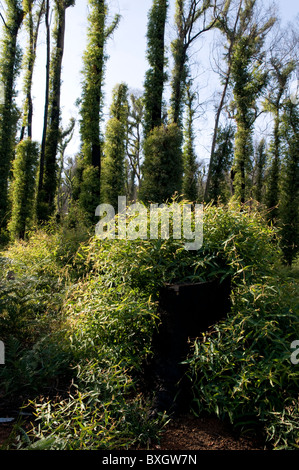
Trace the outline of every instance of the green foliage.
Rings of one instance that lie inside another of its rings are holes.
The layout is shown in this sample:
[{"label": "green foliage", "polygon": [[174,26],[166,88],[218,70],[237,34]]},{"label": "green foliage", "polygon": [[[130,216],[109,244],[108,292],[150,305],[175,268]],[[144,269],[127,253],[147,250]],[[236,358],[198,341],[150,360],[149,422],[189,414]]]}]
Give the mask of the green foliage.
[{"label": "green foliage", "polygon": [[149,445],[151,441],[157,438],[165,421],[162,416],[153,420],[148,420],[148,410],[141,397],[136,394],[132,380],[117,366],[103,366],[98,360],[86,362],[78,372],[78,378],[85,391],[82,392],[76,387],[68,399],[58,402],[50,402],[45,399],[36,405],[36,412],[40,422],[40,426],[35,428],[31,437],[32,441],[25,447],[30,450],[104,450],[127,449],[133,446],[137,447]]},{"label": "green foliage", "polygon": [[183,168],[181,150],[182,135],[179,128],[175,123],[168,126],[162,126],[153,130],[144,142],[144,161],[142,169],[143,178],[141,184],[139,196],[142,201],[147,202],[163,203],[172,198],[175,194],[181,192]]},{"label": "green foliage", "polygon": [[125,196],[125,156],[127,132],[128,106],[128,88],[126,84],[120,84],[115,87],[113,91],[113,99],[110,111],[110,118],[107,124],[106,129],[104,151],[105,157],[103,161],[102,184],[102,193],[101,201],[112,205],[116,211],[119,196]]},{"label": "green foliage", "polygon": [[66,9],[74,4],[74,0],[66,2],[62,0],[55,0],[55,25],[53,33],[55,44],[52,54],[50,65],[50,83],[48,119],[47,131],[45,144],[44,169],[42,183],[38,193],[37,204],[37,213],[39,221],[48,221],[55,211],[56,207],[56,196],[58,177],[57,155],[60,136],[60,117],[61,85],[62,62],[64,51],[65,19]]},{"label": "green foliage", "polygon": [[[131,240],[107,240],[91,239],[89,244],[82,246],[74,260],[74,266],[81,266],[81,278],[69,291],[64,303],[63,315],[66,320],[65,326],[73,363],[77,365],[73,375],[73,388],[67,397],[56,401],[47,399],[35,400],[31,403],[35,408],[39,425],[35,427],[30,435],[31,441],[30,448],[69,449],[113,449],[147,444],[150,439],[157,438],[164,422],[161,416],[154,420],[145,419],[149,404],[136,392],[136,371],[141,370],[144,360],[151,351],[152,334],[158,323],[157,308],[160,287],[166,282],[176,282],[205,280],[218,276],[234,275],[236,279],[250,278],[258,272],[268,272],[270,265],[277,258],[272,244],[265,245],[272,231],[254,214],[241,215],[238,209],[215,208],[208,206],[205,213],[205,244],[197,254],[185,250],[184,240]],[[256,265],[253,261],[253,254],[260,259]]]},{"label": "green foliage", "polygon": [[153,0],[153,4],[148,16],[147,39],[147,57],[150,67],[146,73],[144,87],[144,132],[146,136],[156,127],[162,126],[162,115],[163,97],[164,85],[167,79],[167,75],[165,71],[166,60],[165,57],[165,27],[167,15],[168,4],[168,0]]},{"label": "green foliage", "polygon": [[[93,236],[96,206],[107,201],[117,208],[117,197],[125,194],[125,150],[131,164],[130,199],[136,198],[135,177],[141,178],[140,199],[145,203],[164,203],[183,193],[188,200],[197,201],[197,169],[192,125],[194,96],[187,85],[189,48],[199,35],[215,26],[211,2],[177,0],[175,19],[177,35],[171,45],[174,64],[171,85],[169,124],[163,126],[163,92],[166,79],[165,30],[168,0],[154,0],[148,17],[147,54],[149,69],[145,75],[145,96],[132,99],[131,117],[127,99],[128,87],[124,83],[115,87],[104,140],[102,133],[103,87],[106,59],[106,43],[120,21],[118,14],[109,25],[107,3],[103,0],[89,0],[88,34],[84,62],[80,116],[81,149],[76,162],[75,177],[71,182],[73,199],[68,203],[68,214],[53,218],[58,183],[57,148],[59,138],[67,136],[60,131],[60,94],[65,11],[75,0],[55,0],[56,21],[52,36],[54,47],[51,63],[49,115],[43,179],[38,198],[38,218],[48,220],[42,231],[33,231],[34,192],[38,150],[36,142],[24,139],[16,147],[15,134],[19,116],[15,103],[15,83],[21,57],[17,42],[18,33],[25,13],[30,40],[25,73],[23,123],[30,137],[30,120],[32,116],[31,87],[37,32],[33,30],[32,1],[6,0],[6,24],[3,29],[0,75],[4,88],[4,103],[0,105],[0,243],[13,239],[0,256],[0,338],[6,345],[6,364],[0,370],[1,394],[18,398],[29,397],[37,415],[31,432],[19,437],[18,449],[111,449],[145,446],[158,437],[166,418],[148,419],[149,399],[138,392],[138,378],[145,361],[152,353],[152,335],[160,320],[157,314],[160,288],[166,283],[206,281],[218,277],[232,279],[232,309],[227,319],[202,335],[195,344],[188,361],[194,396],[194,412],[209,411],[245,429],[258,423],[263,425],[269,442],[276,448],[298,448],[298,374],[290,360],[290,343],[298,338],[298,269],[278,268],[282,253],[286,265],[294,262],[298,253],[298,108],[285,100],[283,117],[279,115],[281,87],[267,109],[277,117],[272,148],[273,162],[271,177],[273,187],[280,190],[280,231],[267,225],[263,211],[241,205],[206,205],[204,211],[204,243],[197,252],[185,250],[185,240],[170,239],[100,240]],[[235,119],[237,126],[233,172],[236,199],[243,203],[250,193],[253,126],[258,112],[257,104],[268,78],[263,66],[262,45],[273,18],[263,24],[253,23],[256,0],[245,0],[240,6],[234,29],[226,17],[231,3],[226,1],[223,18],[219,16],[217,24],[229,41],[227,81],[233,86]],[[215,166],[211,165],[210,199],[226,201],[228,194],[225,178],[231,164],[233,132],[232,127],[219,130],[215,151]],[[261,202],[266,150],[262,142],[257,152],[255,198]],[[182,156],[182,116],[185,96],[188,102],[184,152]],[[140,172],[141,141],[140,128],[143,120],[145,133],[143,166]],[[285,87],[293,63],[276,76]],[[269,186],[276,202],[278,194]],[[202,18],[202,30],[197,26]],[[62,141],[62,155],[66,141]]]},{"label": "green foliage", "polygon": [[87,165],[84,160],[81,156],[77,158],[76,172],[75,176],[73,196],[74,201],[78,204],[81,209],[87,216],[90,224],[94,223],[95,219],[95,211],[96,207],[100,204],[100,176],[99,168],[92,165]]},{"label": "green foliage", "polygon": [[37,276],[57,277],[57,266],[54,261],[55,259],[55,246],[56,240],[45,232],[37,231],[31,234],[28,240],[24,241],[22,240],[13,242],[7,247],[3,253],[4,257],[1,261],[5,262],[4,266],[3,276],[5,277],[8,271],[12,271],[17,275],[25,276],[30,273]]},{"label": "green foliage", "polygon": [[16,157],[13,163],[13,167],[12,198],[12,212],[11,219],[9,223],[9,228],[12,238],[24,238],[27,230],[31,230],[35,213],[35,187],[37,170],[39,147],[36,142],[32,142],[31,139],[26,139],[19,143],[16,149]]},{"label": "green foliage", "polygon": [[23,394],[26,396],[42,392],[46,393],[53,388],[54,391],[57,380],[64,380],[71,377],[70,366],[71,355],[68,349],[68,345],[64,340],[63,336],[55,332],[49,335],[45,334],[46,324],[40,321],[30,326],[41,328],[41,332],[44,336],[36,341],[34,345],[30,347],[27,345],[24,349],[24,345],[12,335],[5,338],[6,351],[5,366],[0,372],[0,377],[2,385],[2,394],[4,398],[11,396],[18,398]]},{"label": "green foliage", "polygon": [[256,150],[256,156],[254,170],[255,170],[254,181],[254,196],[255,200],[262,204],[265,196],[265,191],[263,190],[265,181],[265,172],[267,159],[267,155],[266,142],[263,138],[259,143]]},{"label": "green foliage", "polygon": [[117,14],[111,24],[107,26],[107,18],[108,12],[105,0],[89,0],[90,10],[88,19],[87,46],[83,58],[84,63],[82,91],[80,113],[81,154],[78,163],[78,170],[76,174],[76,193],[75,197],[89,216],[90,220],[93,221],[96,208],[100,204],[101,188],[101,169],[103,149],[103,144],[101,132],[101,126],[103,102],[103,84],[106,58],[105,49],[107,40],[113,33],[119,23],[120,18]]},{"label": "green foliage", "polygon": [[197,201],[198,197],[198,164],[196,160],[196,156],[194,138],[194,130],[193,128],[195,111],[194,106],[196,95],[191,88],[191,83],[188,83],[186,90],[187,97],[186,102],[187,113],[184,131],[183,160],[183,174],[182,191],[186,199],[190,201]]},{"label": "green foliage", "polygon": [[[126,246],[112,246],[108,243],[103,247],[97,241],[98,253],[93,242],[88,246],[83,246],[74,261],[76,272],[82,261],[88,264],[93,253],[97,258],[93,271],[86,274],[70,289],[65,298],[63,287],[58,294],[58,299],[62,295],[63,307],[56,319],[54,331],[49,335],[49,324],[46,335],[41,329],[42,324],[41,317],[49,319],[49,313],[53,314],[54,292],[45,306],[50,312],[41,312],[38,332],[43,337],[30,348],[19,352],[18,342],[7,343],[9,352],[8,362],[3,372],[3,376],[7,389],[14,393],[23,390],[36,393],[51,382],[53,376],[73,378],[74,387],[70,395],[59,400],[35,400],[30,404],[35,407],[38,423],[31,435],[33,448],[47,447],[53,449],[61,448],[72,449],[78,448],[105,449],[135,445],[146,445],[150,439],[156,438],[161,426],[162,417],[152,421],[147,418],[148,406],[138,394],[131,373],[140,367],[149,349],[151,336],[155,321],[155,304],[137,288],[133,289],[130,282],[124,284],[115,270],[114,289],[111,285],[111,270],[103,277],[101,265],[106,265],[106,255],[108,250],[118,259],[121,265],[126,256]],[[60,261],[57,251],[51,250],[51,245],[57,246],[57,236],[45,236],[45,246],[42,254],[42,235],[35,247],[34,238],[26,245],[31,248],[24,254],[23,245],[13,245],[6,255],[15,259],[19,257],[27,261],[26,272],[34,263],[35,269],[38,265],[36,258],[40,260],[40,269],[47,268],[41,280],[46,281],[46,273],[50,274]],[[28,320],[31,304],[24,302],[22,311],[16,316],[20,319]],[[50,255],[49,266],[45,266],[46,254]],[[38,299],[39,290],[35,289],[31,294]],[[70,364],[76,365],[75,371],[70,369]],[[18,331],[19,323],[13,331]],[[71,426],[72,436],[68,435]],[[43,437],[51,439],[44,442]],[[66,320],[58,325],[59,320]],[[61,277],[64,271],[60,268]],[[38,246],[41,251],[37,253]]]},{"label": "green foliage", "polygon": [[67,269],[56,251],[58,246],[58,239],[42,232],[36,232],[27,242],[21,241],[13,243],[1,254],[0,263],[1,278],[0,287],[0,336],[6,347],[5,367],[1,368],[1,393],[18,397],[23,393],[28,394],[39,392],[56,380],[60,373],[65,373],[68,362],[67,346],[60,332],[63,322],[62,307],[67,285]]},{"label": "green foliage", "polygon": [[[268,216],[269,220],[276,224],[278,216],[278,208],[280,197],[279,185],[281,168],[281,153],[277,142],[275,146],[271,145],[269,151],[271,160],[270,167],[267,173],[267,184],[266,189],[265,202],[270,211]],[[276,134],[280,133],[277,127]],[[275,139],[278,140],[278,138]]]},{"label": "green foliage", "polygon": [[279,215],[278,206],[280,199],[280,178],[282,154],[281,143],[281,112],[283,105],[282,99],[287,87],[288,82],[295,66],[295,62],[289,59],[288,63],[284,63],[286,57],[281,58],[272,56],[270,62],[273,68],[272,73],[272,80],[274,80],[274,90],[271,90],[265,105],[267,110],[272,114],[274,121],[273,139],[270,146],[271,164],[267,177],[266,205],[270,209],[269,216],[270,221],[275,222]]},{"label": "green foliage", "polygon": [[39,29],[44,8],[44,2],[39,4],[37,11],[34,11],[34,3],[38,3],[32,0],[30,1],[23,1],[23,6],[25,17],[25,22],[27,34],[28,35],[26,53],[23,59],[23,68],[25,69],[24,80],[24,86],[23,91],[25,97],[23,107],[23,119],[21,133],[21,141],[24,137],[25,131],[26,128],[28,138],[32,138],[32,123],[33,115],[32,88],[34,67],[36,59],[36,52]]},{"label": "green foliage", "polygon": [[236,125],[234,165],[233,164],[234,176],[234,192],[236,199],[244,203],[249,196],[248,188],[249,184],[249,176],[251,169],[251,160],[253,153],[252,132],[257,113],[257,101],[266,85],[268,80],[268,71],[262,67],[262,59],[261,48],[265,39],[266,32],[272,27],[274,20],[271,18],[259,27],[255,24],[250,25],[250,22],[254,13],[255,2],[248,2],[243,12],[245,24],[249,25],[238,38],[233,47],[231,59],[231,78],[233,86]]},{"label": "green foliage", "polygon": [[6,0],[6,15],[7,13],[6,23],[3,27],[3,33],[1,39],[0,78],[0,82],[4,90],[4,98],[3,103],[0,103],[0,201],[0,229],[6,229],[9,217],[9,202],[8,195],[9,175],[14,154],[14,149],[17,119],[18,119],[18,113],[15,102],[15,82],[20,69],[21,61],[21,52],[17,42],[17,38],[20,26],[23,20],[23,14],[21,0]]},{"label": "green foliage", "polygon": [[208,195],[209,199],[215,202],[219,200],[222,202],[228,201],[230,193],[228,186],[227,178],[233,159],[233,148],[234,128],[230,125],[223,128],[219,128],[217,135],[213,161],[211,163],[210,173],[211,175],[211,180]]},{"label": "green foliage", "polygon": [[[169,113],[171,122],[177,123],[181,125],[182,114],[183,110],[183,101],[185,88],[185,83],[188,75],[186,61],[187,63],[186,47],[185,49],[184,38],[178,37],[172,42],[171,47],[173,57],[174,61],[174,65],[172,73],[172,79],[171,84],[172,88],[172,92],[170,100],[170,108]],[[182,30],[179,23],[179,30],[182,31]]]},{"label": "green foliage", "polygon": [[189,359],[189,370],[192,376],[196,410],[206,409],[221,416],[229,416],[235,425],[259,419],[266,427],[270,441],[279,441],[279,445],[290,446],[296,437],[296,425],[292,438],[289,428],[285,429],[283,420],[296,423],[296,410],[292,403],[295,398],[296,372],[289,365],[289,345],[298,333],[298,318],[296,296],[297,283],[282,272],[280,278],[276,274],[280,253],[277,243],[277,233],[264,222],[264,215],[259,211],[240,211],[240,207],[207,205],[204,211],[204,244],[197,252],[185,250],[184,239],[113,240],[93,238],[67,253],[64,243],[74,221],[79,218],[76,207],[62,231],[53,227],[52,232],[39,232],[26,242],[12,244],[2,255],[2,274],[6,281],[1,284],[2,326],[14,333],[9,341],[9,365],[1,371],[8,391],[25,390],[35,396],[57,376],[73,386],[58,398],[34,398],[29,404],[35,408],[36,421],[26,439],[19,438],[18,448],[44,449],[110,449],[144,446],[158,437],[166,419],[161,416],[154,420],[148,419],[148,400],[138,393],[138,371],[142,370],[143,362],[151,352],[151,337],[159,322],[157,307],[160,287],[169,282],[194,282],[229,276],[233,279],[232,310],[228,318],[208,332],[195,344],[194,353]]},{"label": "green foliage", "polygon": [[117,118],[111,118],[106,126],[105,155],[103,162],[102,177],[102,194],[101,201],[110,204],[115,208],[117,207],[118,196],[122,196],[125,195],[125,140],[126,134],[124,125]]},{"label": "green foliage", "polygon": [[287,101],[283,118],[283,127],[282,127],[284,146],[284,155],[281,182],[281,192],[280,219],[282,242],[281,240],[284,261],[290,266],[295,259],[299,250],[299,156],[299,140],[298,136],[299,128],[299,119],[298,104],[297,106]]},{"label": "green foliage", "polygon": [[100,122],[103,103],[102,100],[102,87],[103,81],[105,56],[104,52],[105,40],[105,29],[107,10],[104,0],[100,1],[89,1],[91,9],[88,19],[88,42],[86,50],[83,57],[84,63],[84,67],[83,72],[84,80],[82,88],[81,107],[80,111],[81,115],[80,129],[82,144],[82,151],[87,164],[92,164],[92,147],[96,145],[100,145]]},{"label": "green foliage", "polygon": [[187,63],[188,59],[187,52],[188,45],[187,44],[191,37],[190,35],[198,14],[196,11],[196,6],[194,6],[195,10],[191,13],[192,7],[190,3],[190,15],[184,11],[186,4],[185,0],[177,0],[175,7],[175,23],[177,31],[177,37],[171,42],[171,50],[174,64],[172,72],[171,87],[170,108],[169,113],[171,122],[176,123],[181,126],[182,115],[183,111],[185,87],[188,74],[188,70]]},{"label": "green foliage", "polygon": [[85,219],[77,207],[72,206],[67,217],[58,226],[52,221],[47,227],[47,231],[37,231],[30,233],[27,241],[16,241],[8,246],[1,255],[0,262],[0,337],[6,347],[6,356],[5,367],[1,369],[1,392],[18,396],[23,393],[30,395],[51,388],[59,378],[71,377],[70,362],[72,357],[68,340],[65,336],[64,327],[65,320],[63,307],[71,279],[74,283],[80,275],[80,262],[74,263],[74,257],[80,245],[89,239],[89,234]]},{"label": "green foliage", "polygon": [[258,282],[240,286],[234,291],[232,311],[227,319],[214,327],[213,331],[207,333],[195,343],[193,354],[188,361],[193,382],[194,402],[194,410],[198,413],[202,410],[206,410],[222,418],[229,418],[234,425],[247,431],[256,428],[259,423],[263,426],[269,443],[278,449],[280,445],[289,449],[298,447],[298,428],[292,424],[298,420],[298,374],[296,368],[291,362],[291,342],[298,338],[299,330],[297,293],[298,289],[298,281],[281,278],[276,275],[268,277],[261,276]]}]

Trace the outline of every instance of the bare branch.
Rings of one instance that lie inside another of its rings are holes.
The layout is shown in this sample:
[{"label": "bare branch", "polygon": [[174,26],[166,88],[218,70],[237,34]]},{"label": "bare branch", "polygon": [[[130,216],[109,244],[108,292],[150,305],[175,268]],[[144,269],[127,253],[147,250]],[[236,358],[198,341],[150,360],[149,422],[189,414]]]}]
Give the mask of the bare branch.
[{"label": "bare branch", "polygon": [[8,27],[3,16],[1,12],[0,11],[0,16],[3,22],[4,26],[8,29]]}]

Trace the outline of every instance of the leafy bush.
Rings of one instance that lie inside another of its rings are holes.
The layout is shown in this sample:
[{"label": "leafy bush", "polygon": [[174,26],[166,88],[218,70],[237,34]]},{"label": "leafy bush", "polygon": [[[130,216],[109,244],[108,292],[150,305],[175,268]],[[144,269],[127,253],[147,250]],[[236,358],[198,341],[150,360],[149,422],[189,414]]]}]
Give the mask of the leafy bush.
[{"label": "leafy bush", "polygon": [[193,383],[194,409],[196,413],[205,410],[216,414],[222,418],[229,418],[234,425],[248,430],[259,423],[264,426],[267,439],[275,447],[298,448],[299,440],[298,427],[291,423],[299,419],[298,406],[298,391],[299,379],[297,367],[291,363],[291,342],[299,338],[298,281],[282,278],[278,276],[262,277],[258,283],[239,286],[233,293],[233,308],[228,318],[214,327],[195,343],[193,353],[188,360],[190,377]]},{"label": "leafy bush", "polygon": [[32,222],[34,213],[35,199],[35,183],[37,171],[39,148],[38,143],[34,142],[29,138],[21,141],[16,148],[16,156],[13,162],[13,180],[11,194],[12,192],[12,212],[11,219],[9,223],[9,229],[13,239],[18,238],[24,238],[28,230],[32,228]]},{"label": "leafy bush", "polygon": [[[273,271],[273,266],[279,262],[280,253],[277,242],[277,235],[275,230],[264,223],[262,213],[241,211],[239,207],[234,205],[230,207],[209,205],[204,208],[203,221],[203,246],[196,251],[185,249],[186,239],[159,239],[135,240],[100,240],[94,237],[88,245],[79,250],[80,263],[86,265],[86,273],[101,273],[103,282],[111,286],[126,282],[157,298],[159,288],[167,282],[193,282],[204,281],[217,276],[232,276],[237,281],[241,280],[247,282],[264,274],[268,274]],[[186,202],[182,201],[181,206]]]},{"label": "leafy bush", "polygon": [[[19,443],[20,447],[56,449],[109,449],[145,445],[158,434],[165,421],[161,415],[155,420],[149,420],[147,413],[149,405],[146,398],[139,395],[135,372],[141,369],[144,360],[151,351],[152,334],[158,323],[157,308],[160,287],[169,282],[193,282],[228,276],[232,277],[232,310],[227,320],[217,325],[194,345],[194,354],[189,357],[189,373],[192,378],[196,412],[204,409],[216,413],[221,417],[229,416],[235,425],[259,420],[266,425],[269,440],[284,446],[296,441],[296,426],[292,436],[283,431],[283,419],[294,419],[296,415],[296,371],[289,365],[290,343],[298,334],[298,321],[296,301],[296,281],[291,281],[286,274],[277,275],[280,254],[275,230],[264,224],[262,214],[232,206],[206,206],[204,213],[204,232],[203,245],[197,252],[185,250],[185,240],[149,240],[100,240],[94,237],[80,245],[79,238],[67,232],[65,237],[58,231],[34,234],[27,244],[15,244],[6,251],[5,274],[9,272],[9,264],[13,263],[15,271],[24,284],[34,282],[33,297],[40,301],[39,313],[29,300],[25,302],[17,321],[16,331],[20,328],[22,318],[30,318],[34,321],[43,319],[40,325],[46,325],[53,312],[51,340],[47,344],[47,334],[41,327],[38,339],[32,334],[35,344],[20,356],[16,342],[12,376],[31,376],[39,387],[38,376],[51,378],[56,373],[61,375],[68,374],[70,389],[56,399],[36,399],[30,403],[35,407],[36,421],[28,439]],[[62,244],[63,239],[74,237],[71,253]],[[11,303],[21,286],[12,285]],[[48,286],[44,291],[38,283],[37,279]],[[58,309],[52,308],[55,298],[56,291]],[[32,365],[26,369],[28,354]]]},{"label": "leafy bush", "polygon": [[86,449],[118,449],[150,444],[151,440],[156,439],[165,421],[164,417],[159,417],[153,420],[148,420],[148,409],[141,396],[137,394],[132,380],[119,365],[100,364],[96,359],[79,366],[77,379],[79,383],[71,393],[67,399],[57,402],[51,402],[45,399],[35,405],[38,419],[37,425],[33,430],[33,440],[27,448],[36,450],[43,449],[71,450]]},{"label": "leafy bush", "polygon": [[43,232],[38,232],[31,235],[30,240],[17,242],[8,247],[0,259],[0,339],[5,343],[5,365],[0,372],[2,392],[8,395],[18,396],[27,393],[39,392],[49,385],[60,373],[64,374],[68,363],[67,343],[63,343],[60,331],[63,324],[62,307],[68,286],[67,271],[58,264],[55,254],[56,240],[48,234]]},{"label": "leafy bush", "polygon": [[50,333],[52,329],[56,329],[61,319],[60,312],[67,286],[66,280],[63,269],[59,267],[55,259],[54,250],[54,241],[49,235],[38,233],[27,242],[18,242],[12,245],[5,251],[0,259],[0,271],[1,275],[0,286],[0,334],[3,340],[11,335],[24,344],[33,344],[46,333]]},{"label": "leafy bush", "polygon": [[181,146],[182,140],[182,136],[180,128],[174,122],[166,126],[162,125],[153,129],[144,141],[144,161],[142,167],[143,178],[141,182],[139,194],[140,199],[146,203],[150,202],[161,203],[171,199],[180,189],[182,185],[182,167],[183,167]]},{"label": "leafy bush", "polygon": [[63,335],[56,334],[46,335],[30,347],[26,346],[13,336],[5,337],[5,367],[1,368],[0,372],[1,386],[1,392],[5,398],[9,397],[14,399],[20,403],[20,397],[24,397],[23,398],[42,393],[52,393],[51,390],[55,393],[58,382],[65,382],[70,381],[72,377],[70,367],[71,356],[67,344],[64,340]]}]

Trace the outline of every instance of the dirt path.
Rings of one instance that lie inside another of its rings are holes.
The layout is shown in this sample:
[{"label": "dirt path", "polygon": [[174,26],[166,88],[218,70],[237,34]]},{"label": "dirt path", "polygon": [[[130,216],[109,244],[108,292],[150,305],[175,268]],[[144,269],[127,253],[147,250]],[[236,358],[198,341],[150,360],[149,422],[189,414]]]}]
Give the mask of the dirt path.
[{"label": "dirt path", "polygon": [[185,415],[170,422],[166,429],[160,445],[154,448],[164,450],[239,450],[264,450],[265,447],[260,438],[252,438],[238,437],[228,426],[217,419],[212,417],[201,417],[197,418],[191,415]]}]

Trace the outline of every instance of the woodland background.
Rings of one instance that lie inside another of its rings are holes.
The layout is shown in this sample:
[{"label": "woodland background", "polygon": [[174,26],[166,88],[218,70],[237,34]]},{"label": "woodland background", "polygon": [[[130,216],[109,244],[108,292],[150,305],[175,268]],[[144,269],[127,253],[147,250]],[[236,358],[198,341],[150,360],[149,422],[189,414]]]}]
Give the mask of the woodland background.
[{"label": "woodland background", "polygon": [[[88,0],[87,40],[82,59],[82,81],[77,103],[78,114],[65,123],[62,119],[62,73],[68,10],[77,7],[79,0],[1,0],[0,78],[3,91],[0,104],[0,339],[5,346],[5,363],[0,370],[0,409],[2,416],[17,416],[4,449],[89,449],[154,448],[171,416],[164,412],[151,416],[152,391],[144,387],[144,365],[152,356],[152,337],[159,324],[159,291],[166,284],[231,280],[231,309],[226,318],[190,341],[190,351],[185,364],[192,397],[189,411],[200,417],[204,412],[230,423],[240,434],[261,435],[264,445],[272,449],[299,449],[298,359],[297,342],[299,338],[298,283],[299,185],[298,18],[284,27],[277,16],[277,8],[258,0],[152,0],[148,13],[145,55],[147,66],[142,90],[132,89],[130,83],[115,83],[112,96],[104,97],[104,85],[109,62],[106,48],[122,18],[111,13],[110,1]],[[117,197],[126,195],[129,202],[164,204],[166,212],[172,200],[180,204],[204,203],[204,244],[196,253],[184,249],[185,240],[99,240],[94,236],[96,207],[105,201],[117,208]],[[219,79],[212,103],[203,96],[200,69],[203,38],[208,36],[213,56],[211,60]],[[42,103],[34,99],[33,78],[36,73],[37,53],[43,51],[46,66],[41,79],[45,93]],[[213,122],[211,135],[205,137],[205,156],[200,154],[197,138],[208,109]],[[36,109],[43,114],[40,139],[33,126]],[[68,152],[78,128],[80,140],[73,154]],[[171,28],[171,42],[165,32]],[[109,116],[104,107],[109,102]]]}]

